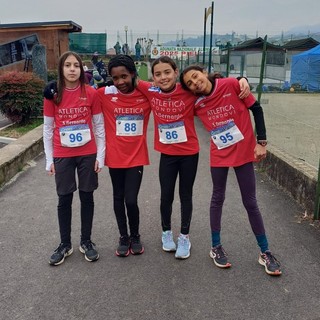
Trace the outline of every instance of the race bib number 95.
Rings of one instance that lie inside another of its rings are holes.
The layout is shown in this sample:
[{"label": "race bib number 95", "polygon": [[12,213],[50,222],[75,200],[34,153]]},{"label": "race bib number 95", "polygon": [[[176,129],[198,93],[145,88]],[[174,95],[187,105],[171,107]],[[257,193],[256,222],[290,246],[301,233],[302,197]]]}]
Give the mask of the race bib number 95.
[{"label": "race bib number 95", "polygon": [[225,125],[217,128],[213,130],[210,132],[212,140],[217,147],[219,149],[223,149],[235,144],[244,139],[243,135],[242,134],[236,124],[232,121]]}]

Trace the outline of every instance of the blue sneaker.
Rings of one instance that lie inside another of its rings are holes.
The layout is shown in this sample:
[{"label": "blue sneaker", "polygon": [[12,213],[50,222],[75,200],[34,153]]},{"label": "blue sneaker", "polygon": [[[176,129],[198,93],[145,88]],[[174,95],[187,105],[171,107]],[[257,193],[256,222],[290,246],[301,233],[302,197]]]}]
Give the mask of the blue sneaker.
[{"label": "blue sneaker", "polygon": [[269,250],[268,250],[263,253],[260,253],[258,262],[265,267],[265,270],[267,274],[274,276],[278,276],[282,274],[280,263]]},{"label": "blue sneaker", "polygon": [[173,234],[171,230],[167,230],[169,231],[163,231],[162,234],[162,249],[167,252],[176,251],[176,245],[173,239]]},{"label": "blue sneaker", "polygon": [[228,255],[220,243],[218,246],[212,247],[209,254],[210,256],[213,260],[216,266],[220,268],[230,268],[232,263],[228,262]]},{"label": "blue sneaker", "polygon": [[191,243],[189,239],[189,235],[186,235],[180,234],[178,238],[178,241],[177,250],[175,254],[175,257],[178,259],[187,259],[190,255]]}]

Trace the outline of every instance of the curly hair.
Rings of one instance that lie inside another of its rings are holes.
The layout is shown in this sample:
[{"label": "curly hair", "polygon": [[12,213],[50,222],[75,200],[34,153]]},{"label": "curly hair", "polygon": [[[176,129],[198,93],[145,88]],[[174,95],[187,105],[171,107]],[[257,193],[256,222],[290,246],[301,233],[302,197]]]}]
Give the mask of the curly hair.
[{"label": "curly hair", "polygon": [[111,76],[111,72],[112,68],[121,66],[125,67],[128,71],[134,75],[134,80],[135,80],[137,76],[137,72],[135,64],[133,59],[128,55],[124,55],[120,54],[110,59],[109,63],[108,64],[108,72]]}]

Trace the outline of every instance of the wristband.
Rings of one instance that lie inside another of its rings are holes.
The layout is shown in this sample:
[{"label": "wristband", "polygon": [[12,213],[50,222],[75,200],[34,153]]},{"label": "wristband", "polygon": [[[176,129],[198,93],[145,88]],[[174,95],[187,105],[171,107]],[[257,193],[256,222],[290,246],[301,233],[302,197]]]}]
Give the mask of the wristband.
[{"label": "wristband", "polygon": [[264,147],[268,144],[268,141],[266,140],[258,140],[257,143]]}]

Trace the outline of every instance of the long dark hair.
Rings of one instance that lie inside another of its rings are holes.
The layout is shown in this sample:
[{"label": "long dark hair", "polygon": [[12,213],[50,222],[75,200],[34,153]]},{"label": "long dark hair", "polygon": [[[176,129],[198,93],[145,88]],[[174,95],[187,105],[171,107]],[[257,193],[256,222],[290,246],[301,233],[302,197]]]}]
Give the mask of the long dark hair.
[{"label": "long dark hair", "polygon": [[62,100],[63,92],[66,86],[65,84],[64,71],[63,73],[64,68],[64,64],[67,58],[71,55],[75,57],[78,62],[80,66],[80,75],[79,80],[81,88],[81,96],[85,98],[85,90],[86,78],[85,73],[83,68],[83,64],[80,56],[76,53],[72,51],[67,51],[60,56],[58,64],[58,77],[57,86],[58,92],[55,100],[56,104],[59,104]]},{"label": "long dark hair", "polygon": [[[179,78],[182,88],[186,90],[186,91],[190,91],[189,87],[186,84],[184,80],[184,75],[188,72],[192,70],[203,72],[205,71],[205,68],[199,65],[191,65],[187,67],[180,73],[180,77]],[[223,77],[220,73],[216,72],[208,74],[208,79],[212,84],[214,88],[215,80],[215,79],[219,78],[223,78]]]}]

